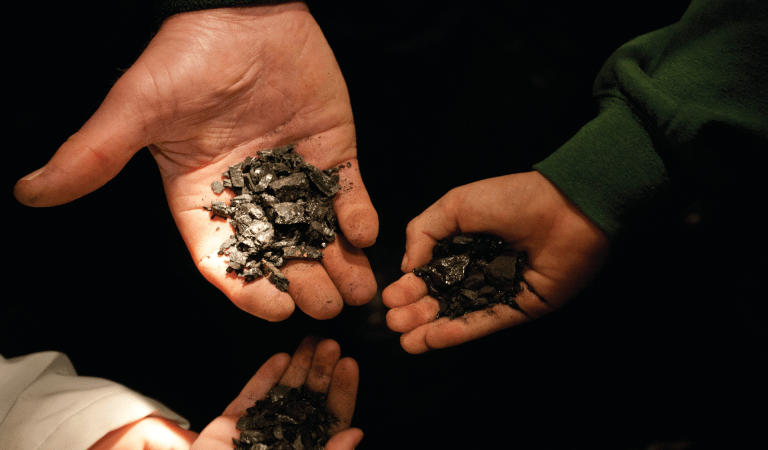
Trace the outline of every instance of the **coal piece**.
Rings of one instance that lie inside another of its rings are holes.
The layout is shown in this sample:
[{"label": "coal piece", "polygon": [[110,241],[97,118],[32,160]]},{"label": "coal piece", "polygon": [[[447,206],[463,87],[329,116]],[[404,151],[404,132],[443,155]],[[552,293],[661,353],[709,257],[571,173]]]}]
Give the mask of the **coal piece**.
[{"label": "coal piece", "polygon": [[269,186],[274,193],[275,196],[283,202],[294,202],[302,196],[307,190],[309,186],[306,175],[300,171],[287,176],[282,177],[272,182]]},{"label": "coal piece", "polygon": [[330,436],[330,428],[339,421],[326,407],[326,394],[310,392],[304,384],[297,389],[282,385],[277,385],[271,389],[265,398],[256,402],[254,406],[247,409],[246,414],[238,419],[235,427],[241,431],[239,439],[232,439],[236,450],[268,449],[273,450],[321,450]]},{"label": "coal piece", "polygon": [[[230,256],[227,266],[227,270],[245,278],[248,283],[263,275],[268,277],[282,290],[287,289],[288,281],[278,270],[289,259],[306,259],[319,260],[322,256],[322,249],[334,240],[338,226],[330,199],[338,190],[339,172],[344,166],[321,170],[309,164],[293,150],[293,145],[258,151],[258,157],[247,156],[244,161],[232,166],[222,174],[223,180],[212,183],[212,188],[218,195],[223,187],[231,189],[235,195],[227,206],[226,202],[212,201],[211,206],[203,208],[213,213],[212,217],[226,217],[236,234],[221,245],[219,254]],[[301,247],[303,251],[297,251],[295,247]]]},{"label": "coal piece", "polygon": [[522,289],[522,269],[527,263],[527,255],[523,252],[516,253],[505,250],[503,240],[495,236],[483,234],[464,234],[439,241],[433,250],[433,259],[427,265],[414,269],[414,274],[422,278],[427,285],[428,294],[437,300],[439,305],[438,317],[455,318],[497,304],[504,304],[519,310],[515,297]]},{"label": "coal piece", "polygon": [[490,280],[495,285],[504,285],[514,283],[516,276],[516,267],[517,257],[512,255],[505,255],[503,254],[496,257],[483,268],[483,272],[488,280]]},{"label": "coal piece", "polygon": [[453,255],[433,261],[428,265],[425,271],[430,277],[433,282],[441,286],[451,286],[459,283],[464,280],[467,267],[470,261],[469,253],[460,255]]},{"label": "coal piece", "polygon": [[222,182],[220,181],[214,181],[211,185],[213,191],[217,194],[221,194],[224,190],[224,186]]},{"label": "coal piece", "polygon": [[262,259],[262,267],[261,269],[265,277],[281,291],[287,292],[288,289],[289,281],[275,265],[275,264],[265,259]]},{"label": "coal piece", "polygon": [[319,260],[323,258],[323,253],[319,248],[307,246],[293,246],[289,247],[283,247],[283,257],[287,259],[298,259]]},{"label": "coal piece", "polygon": [[232,187],[240,188],[244,187],[244,181],[243,174],[241,169],[242,163],[234,166],[230,167],[229,171]]},{"label": "coal piece", "polygon": [[312,181],[327,197],[331,197],[337,193],[340,188],[337,181],[334,181],[332,177],[313,166],[306,164],[305,169],[309,177]]},{"label": "coal piece", "polygon": [[277,224],[281,224],[286,225],[302,223],[306,222],[304,211],[304,207],[302,203],[283,202],[274,205],[273,209],[274,213],[274,222]]}]

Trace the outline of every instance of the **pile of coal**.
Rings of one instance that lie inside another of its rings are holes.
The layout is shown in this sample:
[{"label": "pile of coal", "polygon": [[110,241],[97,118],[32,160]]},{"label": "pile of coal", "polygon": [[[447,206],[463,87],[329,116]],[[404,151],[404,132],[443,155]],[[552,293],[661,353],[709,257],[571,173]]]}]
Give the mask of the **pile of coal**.
[{"label": "pile of coal", "polygon": [[338,423],[338,419],[326,409],[326,394],[309,391],[305,384],[296,389],[283,385],[276,385],[270,390],[265,399],[258,400],[254,406],[247,409],[246,414],[237,421],[236,428],[241,431],[240,438],[232,440],[236,450],[322,450],[328,439],[331,426]]},{"label": "pile of coal", "polygon": [[439,241],[433,249],[433,259],[426,265],[414,269],[414,274],[422,278],[428,286],[428,294],[439,301],[438,317],[447,317],[454,318],[501,303],[519,310],[515,297],[522,289],[522,268],[527,264],[527,254],[523,252],[513,252],[505,249],[503,240],[493,235],[481,234],[464,234]]},{"label": "pile of coal", "polygon": [[343,165],[323,171],[308,163],[298,154],[294,152],[293,145],[259,151],[256,157],[248,157],[242,162],[231,166],[228,171],[222,174],[223,181],[213,181],[212,190],[218,194],[229,188],[236,194],[229,203],[214,201],[205,209],[213,213],[212,218],[219,216],[227,219],[236,232],[220,246],[219,255],[229,256],[227,272],[233,272],[250,282],[264,275],[280,290],[287,291],[289,282],[279,270],[288,260],[295,259],[319,260],[323,257],[322,248],[335,239],[338,226],[330,199],[340,190],[338,173]]}]

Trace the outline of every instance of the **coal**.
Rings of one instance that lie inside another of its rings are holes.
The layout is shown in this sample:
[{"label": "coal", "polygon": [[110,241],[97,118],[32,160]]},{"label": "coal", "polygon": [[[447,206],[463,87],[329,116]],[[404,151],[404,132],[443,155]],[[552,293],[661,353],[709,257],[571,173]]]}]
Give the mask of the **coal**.
[{"label": "coal", "polygon": [[307,175],[302,172],[297,172],[290,175],[282,177],[271,182],[270,186],[275,193],[276,197],[283,202],[294,202],[306,192],[309,186],[309,182],[307,180]]},{"label": "coal", "polygon": [[522,289],[522,269],[527,263],[527,252],[517,252],[507,249],[501,238],[486,234],[463,234],[438,241],[433,250],[433,258],[428,264],[414,269],[413,273],[423,279],[427,285],[429,295],[439,301],[439,311],[437,317],[445,317],[454,318],[498,304],[505,304],[515,309],[520,310],[515,298]]},{"label": "coal", "polygon": [[283,257],[286,259],[297,259],[318,260],[322,259],[323,255],[321,249],[314,247],[302,245],[303,246],[289,246],[283,247]]},{"label": "coal", "polygon": [[236,233],[222,243],[218,253],[228,257],[227,272],[234,273],[250,282],[264,276],[282,291],[287,291],[289,282],[279,270],[289,259],[321,260],[323,256],[322,249],[335,239],[339,228],[331,202],[333,197],[339,190],[339,172],[344,166],[321,170],[305,161],[301,155],[295,153],[293,145],[261,150],[254,156],[248,156],[241,162],[229,167],[222,175],[223,181],[214,181],[210,186],[217,195],[229,188],[235,195],[229,202],[214,201],[203,209],[212,212],[212,218],[219,217],[226,218]]},{"label": "coal", "polygon": [[234,449],[239,450],[321,450],[329,439],[331,427],[338,423],[338,419],[326,408],[326,394],[309,391],[306,385],[295,388],[283,385],[276,385],[270,390],[265,398],[256,402],[254,406],[247,409],[246,414],[238,419],[236,428],[241,431],[239,439],[233,439]]},{"label": "coal", "polygon": [[[261,259],[262,267],[261,269],[264,274],[264,276],[280,290],[286,292],[288,288],[289,282],[287,279],[277,267],[276,261],[272,262],[266,259]],[[277,261],[282,258],[277,257]],[[275,257],[274,255],[270,255],[270,257]]]}]

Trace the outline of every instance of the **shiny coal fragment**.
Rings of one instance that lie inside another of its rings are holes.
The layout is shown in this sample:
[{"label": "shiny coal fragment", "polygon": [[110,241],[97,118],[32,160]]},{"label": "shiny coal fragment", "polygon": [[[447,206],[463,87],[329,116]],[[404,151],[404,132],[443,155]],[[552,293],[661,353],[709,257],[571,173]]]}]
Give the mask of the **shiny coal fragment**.
[{"label": "shiny coal fragment", "polygon": [[251,203],[244,203],[246,204],[240,205],[240,209],[246,212],[254,219],[263,220],[265,216],[263,209],[259,206],[255,204]]},{"label": "shiny coal fragment", "polygon": [[267,173],[262,177],[261,177],[258,183],[254,188],[254,192],[261,192],[265,190],[270,184],[274,178],[276,176],[275,175],[271,173]]},{"label": "shiny coal fragment", "polygon": [[220,255],[224,254],[225,251],[234,245],[239,241],[233,236],[228,239],[221,244],[218,254]]},{"label": "shiny coal fragment", "polygon": [[306,222],[303,203],[282,202],[274,205],[273,210],[275,215],[274,220],[276,224],[296,224]]},{"label": "shiny coal fragment", "polygon": [[326,195],[326,196],[331,197],[336,194],[340,188],[338,182],[333,180],[331,176],[313,166],[307,164],[305,168],[304,168],[309,177],[318,189]]},{"label": "shiny coal fragment", "polygon": [[245,229],[238,234],[239,237],[248,238],[252,240],[256,246],[261,247],[259,248],[268,247],[274,240],[274,228],[273,224],[265,220],[257,220],[253,219]]},{"label": "shiny coal fragment", "polygon": [[258,160],[251,156],[247,156],[244,160],[241,168],[243,172],[244,173],[245,173],[249,172],[251,168],[254,163],[254,161],[258,161]]},{"label": "shiny coal fragment", "polygon": [[240,163],[236,165],[231,167],[230,167],[229,171],[231,183],[232,183],[232,187],[241,188],[244,186],[244,182],[243,175],[241,168],[242,164]]},{"label": "shiny coal fragment", "polygon": [[[329,169],[321,170],[307,163],[301,156],[294,152],[292,144],[287,146],[259,151],[257,157],[249,156],[242,162],[231,166],[222,175],[222,181],[212,182],[212,188],[218,195],[222,188],[232,190],[235,195],[228,203],[213,200],[210,207],[203,207],[213,213],[212,218],[225,217],[235,231],[234,242],[230,237],[219,249],[219,255],[230,256],[226,269],[250,281],[262,276],[271,276],[273,272],[262,264],[262,260],[270,263],[276,269],[290,259],[302,259],[319,260],[322,256],[322,249],[335,239],[338,225],[332,206],[332,196],[338,192],[339,171],[343,169],[343,165]],[[288,280],[283,277],[274,275],[281,288],[287,289]],[[231,259],[233,250],[245,255],[246,260],[242,262],[240,256]],[[297,246],[306,250],[297,252]]]},{"label": "shiny coal fragment", "polygon": [[233,439],[234,449],[240,450],[321,450],[329,439],[332,426],[338,423],[338,419],[327,410],[325,394],[309,391],[305,384],[297,388],[278,385],[271,389],[265,398],[257,401],[254,405],[246,410],[246,414],[238,419],[235,427],[241,431],[239,439]]},{"label": "shiny coal fragment", "polygon": [[232,213],[232,209],[223,202],[217,201],[211,201],[211,209],[214,215],[226,218]]},{"label": "shiny coal fragment", "polygon": [[281,291],[287,292],[289,283],[287,279],[282,273],[275,265],[275,264],[265,259],[261,260],[262,265],[261,269],[265,277]]},{"label": "shiny coal fragment", "polygon": [[230,250],[229,257],[228,265],[230,269],[237,271],[243,271],[247,261],[247,255],[237,250],[233,249],[234,250]]},{"label": "shiny coal fragment", "polygon": [[217,194],[221,194],[224,190],[224,186],[222,182],[217,180],[218,181],[214,181],[211,185],[213,191]]},{"label": "shiny coal fragment", "polygon": [[275,196],[282,202],[294,202],[302,196],[307,190],[309,186],[309,183],[305,174],[301,172],[297,172],[280,178],[272,182],[269,186]]},{"label": "shiny coal fragment", "polygon": [[451,286],[460,283],[465,277],[466,269],[470,262],[470,258],[468,254],[454,255],[432,261],[425,269],[418,268],[413,272],[422,277],[422,273],[429,276],[434,283],[443,286]]},{"label": "shiny coal fragment", "polygon": [[464,234],[439,241],[433,249],[433,259],[426,265],[414,269],[414,274],[422,278],[427,285],[427,293],[437,300],[439,305],[438,317],[454,318],[498,304],[504,304],[519,310],[515,297],[522,289],[522,269],[527,263],[526,253],[510,251],[505,248],[503,240],[495,236],[484,234]]},{"label": "shiny coal fragment", "polygon": [[263,272],[257,267],[252,267],[250,268],[246,268],[243,272],[242,274],[246,281],[252,281],[263,276]]},{"label": "shiny coal fragment", "polygon": [[323,258],[323,253],[319,248],[308,246],[293,246],[289,247],[283,247],[283,257],[287,259],[300,259],[319,260]]}]

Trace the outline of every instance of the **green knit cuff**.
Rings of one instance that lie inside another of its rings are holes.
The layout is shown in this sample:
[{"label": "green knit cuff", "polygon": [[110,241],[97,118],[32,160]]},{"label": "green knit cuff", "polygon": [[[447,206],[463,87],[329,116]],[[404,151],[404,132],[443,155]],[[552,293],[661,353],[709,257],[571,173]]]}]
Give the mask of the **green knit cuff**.
[{"label": "green knit cuff", "polygon": [[554,184],[601,229],[612,239],[616,237],[626,228],[646,215],[658,213],[656,209],[669,197],[670,186],[668,173],[662,160],[655,151],[651,138],[623,101],[612,98],[602,100],[600,115],[585,126],[570,140],[534,168]]}]

